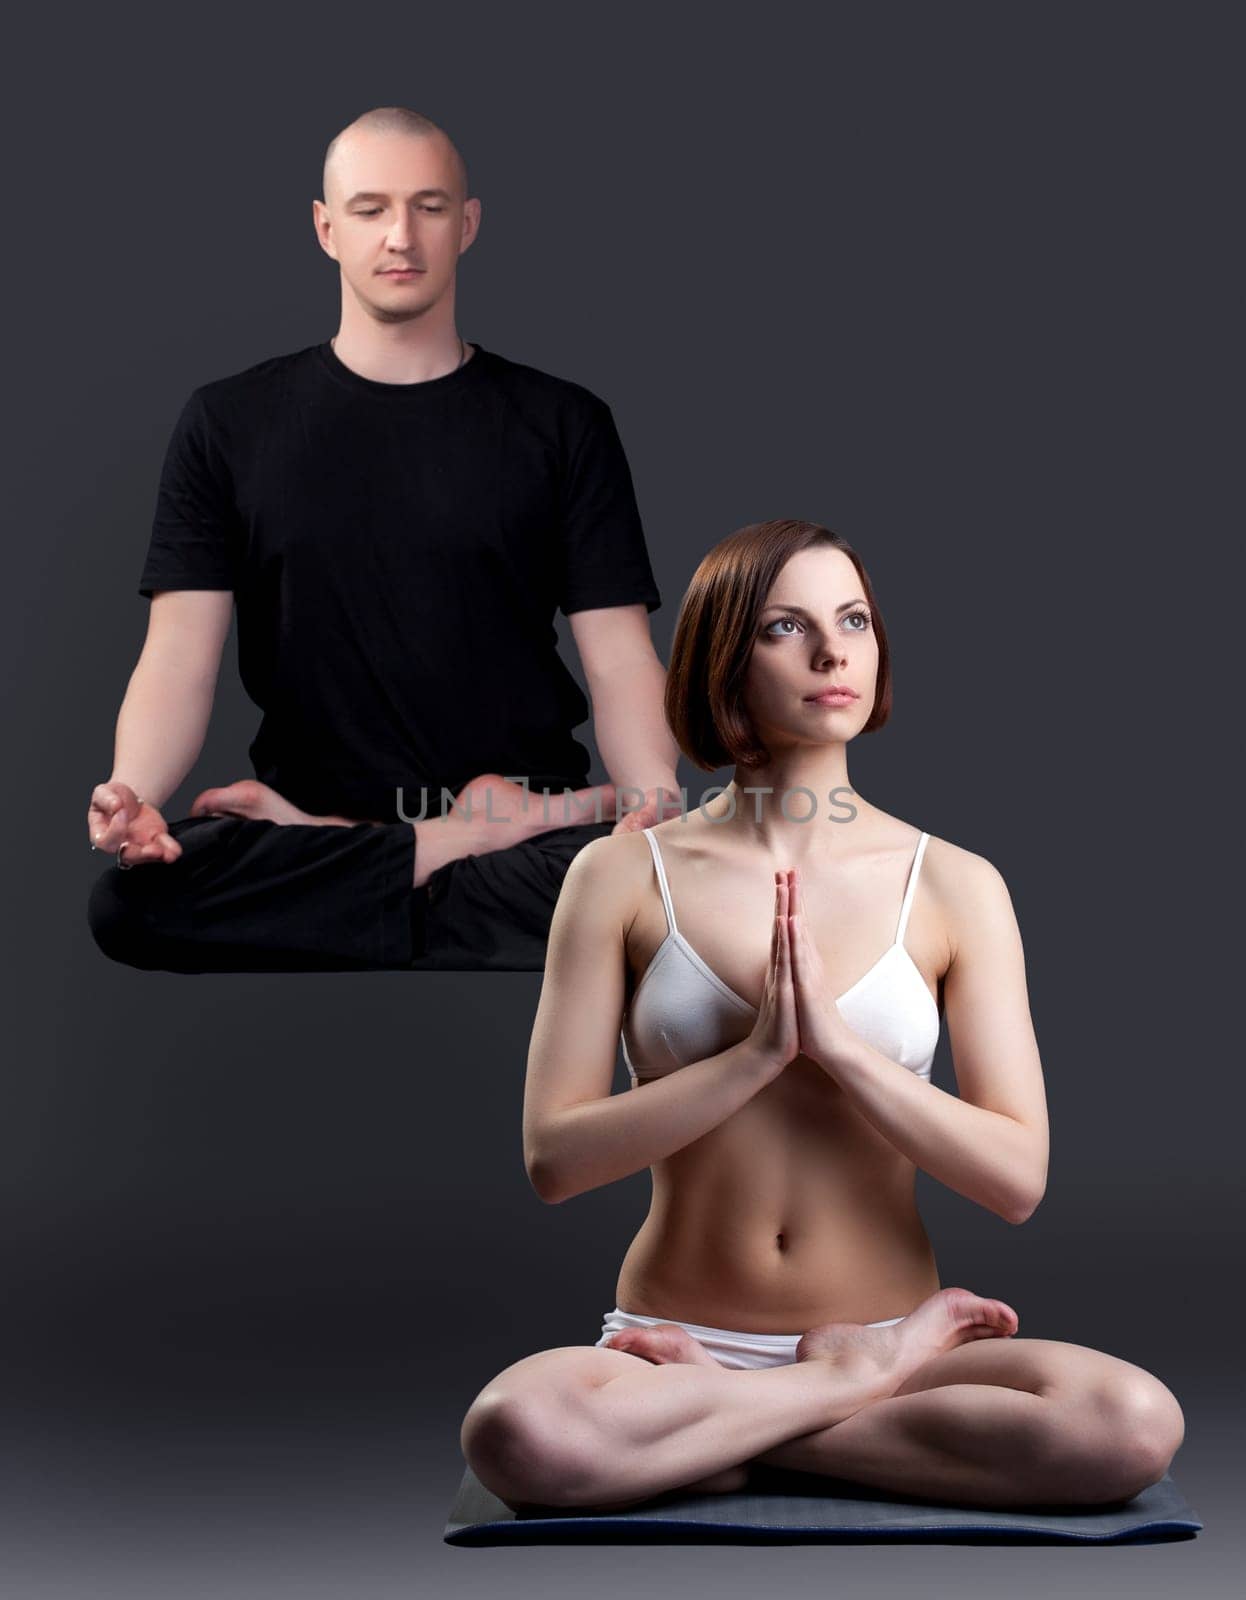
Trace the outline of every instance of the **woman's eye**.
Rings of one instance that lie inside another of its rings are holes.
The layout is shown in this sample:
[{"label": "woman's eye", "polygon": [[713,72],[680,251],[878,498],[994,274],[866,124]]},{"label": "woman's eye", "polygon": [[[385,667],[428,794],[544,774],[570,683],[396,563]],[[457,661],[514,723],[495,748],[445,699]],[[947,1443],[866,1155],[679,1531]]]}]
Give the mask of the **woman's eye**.
[{"label": "woman's eye", "polygon": [[[765,632],[774,637],[791,637],[791,633],[776,633],[771,631],[789,623],[798,630],[802,625],[800,619],[791,615],[786,615],[775,620],[766,627]],[[845,624],[851,621],[859,622],[862,626],[850,628],[846,631],[866,632],[871,624],[869,611],[859,610],[846,614],[842,620]]]}]

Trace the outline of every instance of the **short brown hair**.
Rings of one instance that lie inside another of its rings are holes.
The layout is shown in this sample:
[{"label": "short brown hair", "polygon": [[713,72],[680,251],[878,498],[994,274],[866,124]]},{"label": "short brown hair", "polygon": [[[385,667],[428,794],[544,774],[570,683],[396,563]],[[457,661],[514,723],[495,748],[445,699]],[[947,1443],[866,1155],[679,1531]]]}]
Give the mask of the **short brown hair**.
[{"label": "short brown hair", "polygon": [[890,656],[885,627],[867,574],[859,556],[839,534],[814,522],[786,519],[745,525],[715,545],[699,563],[682,601],[675,627],[663,709],[681,751],[702,770],[711,771],[733,763],[753,767],[770,759],[742,705],[742,687],[762,608],[779,572],[795,553],[817,545],[837,548],[850,558],[861,580],[878,643],[879,663],[874,706],[861,732],[874,732],[888,721],[892,700]]}]

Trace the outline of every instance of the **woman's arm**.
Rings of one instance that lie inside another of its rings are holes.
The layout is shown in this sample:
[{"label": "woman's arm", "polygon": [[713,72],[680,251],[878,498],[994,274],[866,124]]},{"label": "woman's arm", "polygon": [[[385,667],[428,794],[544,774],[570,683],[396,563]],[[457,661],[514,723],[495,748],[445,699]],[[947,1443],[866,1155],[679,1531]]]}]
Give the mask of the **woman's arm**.
[{"label": "woman's arm", "polygon": [[[1033,1213],[1045,1192],[1049,1152],[1049,1128],[1042,1070],[1028,1000],[1022,941],[1007,886],[996,868],[982,857],[961,851],[955,859],[955,893],[947,897],[953,954],[944,982],[944,1000],[959,1095],[948,1094],[891,1060],[843,1025],[835,1031],[836,1043],[821,1064],[893,1146],[938,1181],[1011,1222],[1022,1223]],[[799,985],[800,952],[795,959]]]},{"label": "woman's arm", "polygon": [[[762,1019],[749,1037],[724,1051],[620,1095],[611,1094],[625,995],[624,931],[634,906],[635,886],[618,837],[593,840],[571,860],[551,922],[543,984],[529,1050],[523,1120],[525,1166],[540,1198],[553,1204],[635,1173],[678,1151],[724,1121],[781,1071],[795,1053],[793,1014],[791,1049],[766,1047]],[[771,965],[775,968],[779,926],[777,914]]]}]

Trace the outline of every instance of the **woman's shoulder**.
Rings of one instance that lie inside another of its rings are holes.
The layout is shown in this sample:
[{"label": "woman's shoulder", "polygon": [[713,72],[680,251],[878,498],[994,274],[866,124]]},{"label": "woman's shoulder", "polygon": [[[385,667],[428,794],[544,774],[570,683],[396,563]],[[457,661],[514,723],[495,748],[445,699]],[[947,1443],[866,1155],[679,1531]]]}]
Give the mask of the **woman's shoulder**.
[{"label": "woman's shoulder", "polygon": [[564,876],[561,897],[577,900],[592,900],[603,915],[623,914],[625,921],[630,920],[645,884],[653,875],[653,860],[649,846],[642,836],[643,829],[598,836],[591,840],[575,854]]},{"label": "woman's shoulder", "polygon": [[1002,875],[996,865],[984,855],[937,835],[929,834],[923,859],[923,877],[931,879],[933,886],[946,888],[951,894],[983,888],[995,882],[1003,885]]},{"label": "woman's shoulder", "polygon": [[998,936],[1017,926],[1008,885],[996,864],[982,854],[932,834],[928,839],[923,861],[922,880],[925,892],[935,901],[949,949],[953,951],[967,944],[976,931],[990,929]]}]

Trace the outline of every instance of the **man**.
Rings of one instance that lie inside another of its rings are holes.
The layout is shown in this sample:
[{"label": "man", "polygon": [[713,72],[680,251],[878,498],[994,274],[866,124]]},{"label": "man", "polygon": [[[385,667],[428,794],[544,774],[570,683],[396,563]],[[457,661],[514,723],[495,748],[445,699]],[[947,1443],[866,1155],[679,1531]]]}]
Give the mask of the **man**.
[{"label": "man", "polygon": [[[88,918],[104,953],[135,966],[175,971],[542,967],[550,917],[570,859],[593,837],[658,821],[663,789],[675,794],[677,750],[662,717],[663,675],[646,619],[660,605],[624,454],[608,407],[587,390],[461,340],[455,320],[456,263],[478,234],[481,210],[456,147],[438,126],[402,107],[368,111],[331,141],[313,214],[319,244],[341,269],[341,318],[335,339],[204,385],[190,396],[169,444],[140,592],[151,598],[147,637],[118,716],[113,775],[93,791],[87,822],[93,846],[118,858],[93,886]],[[184,820],[167,824],[161,809],[201,752],[225,638],[236,606],[241,681],[264,715],[250,752],[256,778],[202,791]],[[596,737],[611,783],[588,787],[588,753],[571,735],[590,707],[557,653],[554,609],[567,615],[590,692]]]}]

